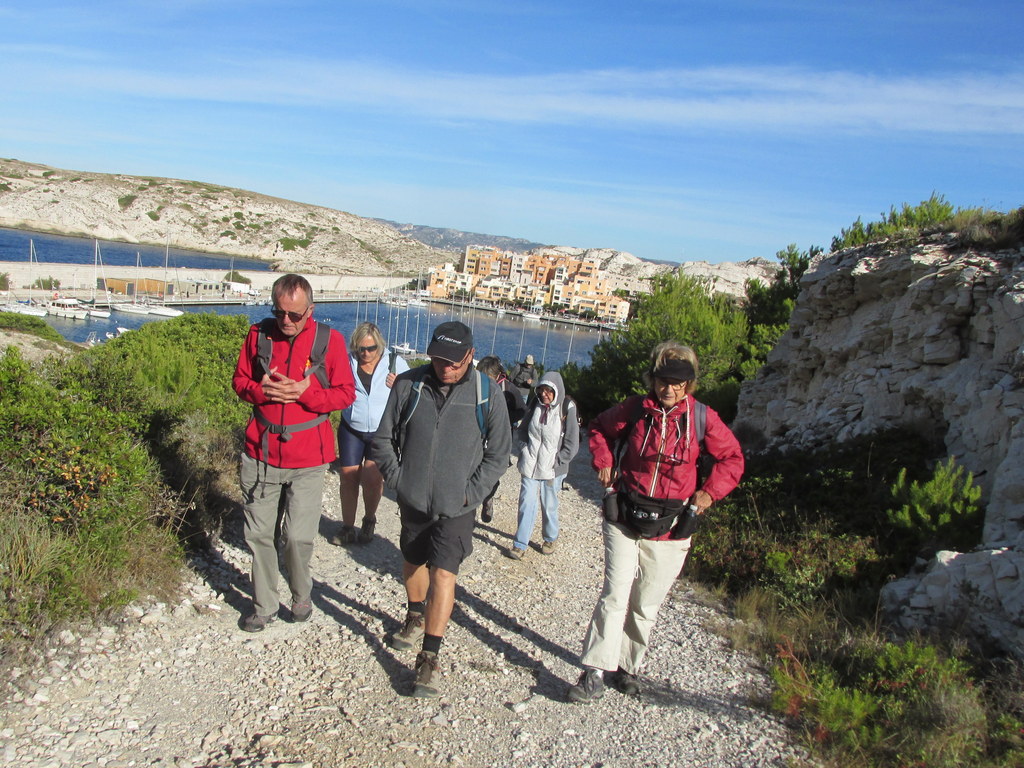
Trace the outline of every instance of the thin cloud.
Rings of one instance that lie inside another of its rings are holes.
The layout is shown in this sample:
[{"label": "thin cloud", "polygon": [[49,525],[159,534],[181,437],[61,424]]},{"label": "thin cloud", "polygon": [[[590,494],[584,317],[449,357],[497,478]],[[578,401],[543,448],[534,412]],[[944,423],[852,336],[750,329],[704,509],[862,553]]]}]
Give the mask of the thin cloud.
[{"label": "thin cloud", "polygon": [[793,67],[709,68],[659,70],[615,69],[534,76],[505,76],[406,70],[355,62],[324,63],[289,60],[199,61],[202,71],[169,73],[131,71],[112,66],[82,66],[83,52],[65,52],[76,64],[66,70],[53,60],[25,76],[54,88],[68,87],[136,97],[335,109],[367,109],[378,113],[435,120],[517,124],[585,125],[598,121],[607,126],[676,130],[795,131],[810,133],[837,130],[861,132],[892,131],[937,134],[1019,134],[1024,132],[1024,74],[948,74],[892,78],[848,72],[825,72]]}]

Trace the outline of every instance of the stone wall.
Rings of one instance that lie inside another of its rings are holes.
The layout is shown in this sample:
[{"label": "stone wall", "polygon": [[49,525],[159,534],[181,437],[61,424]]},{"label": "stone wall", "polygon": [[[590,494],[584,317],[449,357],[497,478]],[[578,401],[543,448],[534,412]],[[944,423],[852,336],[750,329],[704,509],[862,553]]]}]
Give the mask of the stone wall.
[{"label": "stone wall", "polygon": [[1024,586],[1017,574],[1024,568],[1024,249],[985,253],[957,248],[953,236],[934,236],[912,246],[871,245],[819,256],[805,274],[790,326],[756,379],[743,385],[736,428],[764,436],[769,444],[810,446],[903,425],[925,430],[944,440],[947,453],[976,475],[987,505],[983,541],[972,553],[942,553],[921,572],[886,587],[882,599],[892,614],[906,628],[951,621],[995,637],[1024,655]]}]

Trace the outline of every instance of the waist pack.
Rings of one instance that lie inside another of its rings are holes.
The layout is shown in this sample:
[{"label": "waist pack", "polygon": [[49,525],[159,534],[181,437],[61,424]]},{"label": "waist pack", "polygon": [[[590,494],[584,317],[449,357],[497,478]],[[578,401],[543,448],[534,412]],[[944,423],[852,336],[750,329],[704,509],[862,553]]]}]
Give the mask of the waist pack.
[{"label": "waist pack", "polygon": [[620,491],[617,495],[620,521],[640,537],[647,539],[660,537],[671,530],[679,515],[686,507],[686,501],[677,499],[656,499],[631,491]]}]

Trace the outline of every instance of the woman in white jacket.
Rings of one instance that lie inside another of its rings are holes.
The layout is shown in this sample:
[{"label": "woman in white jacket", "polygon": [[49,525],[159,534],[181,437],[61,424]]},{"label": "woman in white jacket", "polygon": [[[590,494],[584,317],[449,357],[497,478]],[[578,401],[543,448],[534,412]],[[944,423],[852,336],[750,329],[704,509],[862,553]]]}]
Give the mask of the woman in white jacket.
[{"label": "woman in white jacket", "polygon": [[505,554],[512,559],[521,560],[526,552],[535,523],[539,496],[543,519],[541,553],[549,555],[554,552],[559,531],[558,514],[558,494],[571,461],[579,449],[579,429],[575,403],[566,396],[560,372],[554,371],[543,374],[536,387],[536,400],[523,418],[515,436],[521,444],[518,467],[521,477],[518,514],[518,526],[512,545]]},{"label": "woman in white jacket", "polygon": [[[387,355],[387,347],[379,328],[372,323],[366,322],[359,324],[350,337],[349,358],[355,383],[356,397],[352,405],[342,412],[338,433],[339,459],[341,464],[340,477],[340,490],[343,524],[341,530],[329,538],[330,543],[338,545],[370,542],[374,535],[377,508],[383,493],[383,478],[375,463],[368,456],[369,448],[380,421],[396,375],[409,369],[405,360],[395,354]],[[361,487],[363,492],[364,512],[361,529],[354,527]]]}]

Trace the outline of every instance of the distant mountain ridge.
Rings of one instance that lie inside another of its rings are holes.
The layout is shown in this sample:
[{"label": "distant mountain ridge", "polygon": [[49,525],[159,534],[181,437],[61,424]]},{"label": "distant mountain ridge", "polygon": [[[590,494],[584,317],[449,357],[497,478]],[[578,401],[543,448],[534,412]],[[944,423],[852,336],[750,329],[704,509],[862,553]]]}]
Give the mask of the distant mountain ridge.
[{"label": "distant mountain ridge", "polygon": [[546,245],[525,239],[468,232],[447,228],[442,228],[406,223],[400,223],[384,219],[375,220],[388,225],[400,232],[431,247],[447,251],[462,253],[467,246],[474,245],[490,246],[503,250],[523,253]]},{"label": "distant mountain ridge", "polygon": [[718,291],[743,296],[746,279],[770,280],[775,268],[763,260],[717,264],[694,262],[678,265],[649,262],[623,251],[545,245],[528,240],[361,217],[351,213],[198,181],[66,170],[12,159],[0,159],[0,226],[159,246],[169,243],[185,250],[243,256],[270,262],[276,270],[315,274],[364,275],[416,275],[451,260],[468,245],[487,245],[518,252],[542,249],[579,258],[594,258],[605,271],[642,281],[674,270],[712,278]]}]

